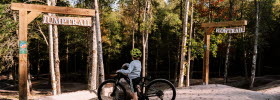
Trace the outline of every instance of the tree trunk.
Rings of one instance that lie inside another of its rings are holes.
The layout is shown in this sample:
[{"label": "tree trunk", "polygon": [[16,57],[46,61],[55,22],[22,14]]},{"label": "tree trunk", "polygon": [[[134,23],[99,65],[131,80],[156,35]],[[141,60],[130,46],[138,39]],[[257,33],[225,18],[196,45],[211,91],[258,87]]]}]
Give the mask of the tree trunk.
[{"label": "tree trunk", "polygon": [[145,57],[145,63],[146,61],[145,65],[145,70],[146,68],[145,72],[146,70],[145,74],[147,74],[145,76],[149,75],[148,74],[148,40],[149,34],[150,33],[146,32],[146,36],[147,34],[146,38],[146,42],[145,45],[146,43],[145,50],[145,54],[146,52]]},{"label": "tree trunk", "polygon": [[[55,56],[54,61],[55,61],[54,64],[55,76],[56,82],[57,94],[61,94],[61,90],[60,75],[60,68],[59,63],[60,65],[59,54],[58,39],[58,30],[57,25],[53,25],[54,42],[54,58]],[[51,5],[54,6],[56,5],[56,0],[52,0],[51,3],[52,1]],[[53,16],[56,16],[54,13]]]},{"label": "tree trunk", "polygon": [[28,68],[27,73],[28,73],[27,80],[27,91],[28,93],[26,94],[31,95],[32,91],[32,85],[30,72],[31,68],[30,70],[30,63],[28,59],[28,66],[27,70]]},{"label": "tree trunk", "polygon": [[259,30],[259,1],[255,0],[254,0],[256,9],[256,22],[255,33],[254,48],[253,52],[252,67],[251,72],[252,76],[251,74],[251,79],[250,88],[253,88],[255,76],[256,69],[256,65],[258,50],[258,46]]},{"label": "tree trunk", "polygon": [[191,13],[192,11],[191,16],[191,21],[190,28],[189,37],[188,50],[187,65],[186,70],[187,68],[186,75],[186,87],[190,86],[190,72],[191,58],[191,51],[192,47],[191,49],[192,42],[191,44],[192,37],[193,25],[193,9],[194,5],[193,2],[194,4],[193,0],[192,1],[192,3],[191,8],[192,6]]},{"label": "tree trunk", "polygon": [[[182,41],[181,54],[180,69],[180,75],[179,80],[178,87],[183,87],[184,76],[185,62],[185,57],[186,53],[185,50],[187,38],[187,32],[188,28],[187,30],[188,18],[188,14],[189,4],[189,0],[184,1],[186,2],[185,7],[184,22],[183,28]],[[188,69],[187,72],[188,74]]]},{"label": "tree trunk", "polygon": [[[230,61],[229,63],[230,52],[231,40],[232,37],[231,34],[228,34],[228,42],[226,56],[225,67],[224,71],[225,69],[224,74],[224,84],[228,83],[227,82],[228,74],[228,69]],[[232,20],[233,5],[233,0],[229,0],[230,6],[229,15],[229,19]]]},{"label": "tree trunk", "polygon": [[224,71],[224,84],[226,84],[227,83],[228,73],[229,59],[229,57],[230,53],[229,55],[231,43],[231,38],[232,38],[230,34],[228,36],[228,42],[226,54],[225,68]]},{"label": "tree trunk", "polygon": [[[132,26],[133,24],[132,29],[133,27],[132,32],[132,49],[136,48],[135,47],[135,15],[133,15],[132,22]],[[135,0],[132,0],[132,5],[135,5]],[[136,10],[134,9],[137,9],[133,7],[133,13],[136,13]]]},{"label": "tree trunk", "polygon": [[[132,49],[136,48],[135,47],[134,44],[135,46],[135,38],[134,40],[135,34],[134,36],[135,32],[135,27],[133,26],[132,39]],[[134,26],[134,22],[133,20],[133,24]]]},{"label": "tree trunk", "polygon": [[74,47],[74,73],[77,73],[77,48],[75,44]]},{"label": "tree trunk", "polygon": [[102,46],[102,40],[101,36],[100,21],[99,10],[98,1],[96,0],[94,0],[95,7],[96,15],[95,13],[96,17],[96,24],[97,40],[97,44],[98,62],[99,72],[100,70],[99,75],[100,80],[99,82],[101,83],[105,80],[104,69],[103,57]]},{"label": "tree trunk", "polygon": [[[17,76],[18,70],[17,72],[17,67],[16,66],[12,67],[15,69],[12,70],[13,76],[13,83],[16,85],[18,83],[16,82],[18,78]],[[17,17],[17,13],[15,12],[13,12],[13,18],[15,22],[18,22]],[[16,33],[18,35],[19,30],[17,28]]]},{"label": "tree trunk", "polygon": [[53,29],[52,25],[49,25],[49,57],[50,69],[51,81],[52,87],[52,91],[53,95],[56,95],[57,94],[56,83],[55,74],[54,67],[54,63],[53,48],[53,35],[52,31]]},{"label": "tree trunk", "polygon": [[[57,87],[55,74],[54,65],[54,54],[53,56],[54,52],[53,37],[53,25],[49,25],[49,59],[50,73],[51,79],[52,91],[53,95],[57,95]],[[53,0],[52,1],[50,0],[47,1],[49,7],[50,5],[51,7]],[[47,14],[50,16],[52,16],[52,14],[50,13]]]},{"label": "tree trunk", "polygon": [[[175,84],[177,84],[178,78],[178,69],[180,61],[179,62],[180,58],[180,53],[181,55],[180,50],[181,49],[178,49],[177,54],[176,56],[178,57],[176,57],[177,61],[175,67],[174,81]],[[182,47],[181,46],[181,42],[179,41],[178,44],[178,48]],[[179,39],[177,39],[180,40],[180,36]]]},{"label": "tree trunk", "polygon": [[[36,74],[36,79],[39,79],[40,71],[40,59],[39,59],[36,61],[37,65],[36,63],[37,67],[37,73],[36,71],[37,76]],[[39,51],[40,53],[40,47],[39,49],[40,45],[39,40],[37,40],[37,48],[38,56],[40,55]]]},{"label": "tree trunk", "polygon": [[27,88],[29,93],[27,94],[30,95],[32,94],[32,84],[30,71],[28,71],[28,80],[27,85],[28,83],[28,88]]},{"label": "tree trunk", "polygon": [[160,72],[158,70],[158,60],[159,62],[158,58],[159,60],[158,53],[159,50],[157,49],[159,48],[157,44],[156,52],[156,56],[155,69],[156,74],[155,77],[158,78],[158,73],[156,72]]},{"label": "tree trunk", "polygon": [[66,37],[66,75],[68,78],[69,70],[69,45],[68,34]]},{"label": "tree trunk", "polygon": [[[141,51],[143,51],[142,66],[142,77],[145,77],[146,75],[146,66],[145,68],[146,62],[146,58],[145,60],[146,56],[146,51],[145,47],[146,49],[145,40],[145,32],[143,32],[142,35],[142,42],[143,50]],[[143,21],[145,24],[146,20],[146,15],[147,11],[146,10],[147,4],[147,0],[145,0],[145,5],[144,12]],[[140,4],[139,7],[140,9]],[[140,3],[140,0],[139,1]]]},{"label": "tree trunk", "polygon": [[143,22],[144,22],[146,27],[145,27],[144,31],[145,30],[142,34],[142,38],[143,52],[142,67],[142,76],[145,77],[147,73],[147,68],[148,54],[147,55],[148,51],[148,37],[149,35],[147,27],[148,23],[148,17],[147,17],[149,9],[150,10],[149,6],[150,8],[150,4],[149,0],[146,0],[145,5],[144,13],[143,17],[144,15]]},{"label": "tree trunk", "polygon": [[171,77],[170,78],[171,74],[170,76],[171,71],[171,67],[170,69],[171,66],[170,55],[170,51],[169,47],[170,48],[168,43],[168,77],[169,81]]},{"label": "tree trunk", "polygon": [[[53,95],[57,95],[56,79],[55,75],[54,66],[54,57],[53,52],[54,54],[53,49],[53,45],[54,47],[53,42],[53,25],[48,25],[49,31],[49,59],[50,73],[51,79],[52,91]],[[48,6],[51,6],[51,2],[50,0],[46,1],[48,2]],[[53,14],[49,13],[47,14],[50,16]]]},{"label": "tree trunk", "polygon": [[245,47],[245,34],[244,32],[242,36],[243,38],[243,53],[244,59],[243,60],[244,72],[245,78],[248,79],[248,74],[247,61],[247,49]]},{"label": "tree trunk", "polygon": [[257,75],[260,76],[262,75],[261,70],[262,72],[262,61],[263,55],[262,57],[262,52],[259,52],[258,54],[258,58],[257,63],[258,61],[257,71]]},{"label": "tree trunk", "polygon": [[97,89],[97,85],[96,83],[97,79],[96,74],[97,76],[97,69],[98,65],[97,58],[98,60],[97,49],[97,34],[96,25],[95,20],[96,22],[96,18],[94,15],[92,18],[92,33],[90,33],[89,51],[89,55],[88,59],[89,58],[88,62],[89,68],[89,72],[88,87],[89,90],[95,90]]},{"label": "tree trunk", "polygon": [[54,35],[54,53],[55,59],[54,57],[55,63],[54,65],[55,69],[56,82],[57,86],[56,84],[57,90],[57,94],[61,94],[61,90],[60,75],[60,65],[59,52],[59,48],[58,43],[59,45],[58,40],[58,30],[56,25],[53,25],[54,33],[53,31]]}]

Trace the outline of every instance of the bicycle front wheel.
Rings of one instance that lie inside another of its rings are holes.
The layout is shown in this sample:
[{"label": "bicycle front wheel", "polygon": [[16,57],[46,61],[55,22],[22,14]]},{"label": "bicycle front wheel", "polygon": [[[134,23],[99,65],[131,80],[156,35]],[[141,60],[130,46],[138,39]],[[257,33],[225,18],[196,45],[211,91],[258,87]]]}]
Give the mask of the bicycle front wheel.
[{"label": "bicycle front wheel", "polygon": [[150,82],[147,86],[145,94],[146,95],[146,99],[151,100],[175,100],[176,96],[176,90],[174,86],[170,81],[163,79],[157,79],[153,80],[151,83]]},{"label": "bicycle front wheel", "polygon": [[107,80],[103,82],[98,88],[98,93],[97,91],[98,99],[101,100],[126,100],[127,95],[124,86],[119,83],[117,83],[117,85],[115,80]]}]

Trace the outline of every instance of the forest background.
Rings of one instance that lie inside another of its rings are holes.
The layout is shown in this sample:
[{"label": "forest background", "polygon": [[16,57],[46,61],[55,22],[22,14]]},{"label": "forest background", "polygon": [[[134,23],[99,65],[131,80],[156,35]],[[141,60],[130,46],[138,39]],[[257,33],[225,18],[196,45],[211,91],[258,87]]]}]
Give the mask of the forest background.
[{"label": "forest background", "polygon": [[[120,68],[122,64],[132,61],[129,51],[134,47],[143,50],[143,34],[148,37],[146,54],[147,68],[146,73],[154,78],[165,78],[177,82],[179,75],[179,71],[182,41],[183,22],[185,7],[185,0],[150,0],[149,12],[145,12],[147,7],[145,0],[99,0],[100,19],[102,38],[104,66],[106,78]],[[191,47],[190,68],[190,77],[194,79],[201,79],[202,73],[203,59],[204,49],[203,44],[205,30],[201,27],[201,23],[210,22],[217,22],[235,20],[247,20],[246,33],[235,34],[215,33],[211,34],[210,73],[210,78],[217,77],[224,77],[225,72],[226,60],[228,57],[228,77],[240,76],[245,77],[249,80],[251,73],[256,24],[256,10],[254,0],[188,0],[192,1],[190,7],[193,8],[193,12],[189,8],[189,16],[194,15],[188,21],[193,23],[192,31],[188,31],[187,47]],[[256,76],[271,75],[279,74],[280,46],[280,0],[258,0],[259,4],[259,31]],[[86,27],[68,26],[58,26],[59,44],[60,70],[62,81],[69,76],[77,81],[83,82],[87,82],[88,70],[87,63],[88,49],[88,35],[90,28]],[[8,75],[10,79],[17,81],[18,73],[18,50],[17,23],[14,18],[16,13],[9,9],[10,2],[17,2],[35,4],[46,4],[46,1],[18,0],[2,0],[0,3],[0,60],[0,73]],[[40,75],[49,73],[48,38],[48,25],[42,24],[42,16],[36,18],[33,22],[29,24],[28,42],[29,64],[29,73],[35,77]],[[74,2],[70,2],[65,0],[57,0],[57,6],[62,6],[80,8],[91,8],[93,3],[89,0],[78,0]],[[188,39],[191,33],[193,39]],[[58,15],[56,16],[71,16],[69,15]],[[189,22],[188,27],[192,27]],[[187,48],[183,51],[187,52]]]}]

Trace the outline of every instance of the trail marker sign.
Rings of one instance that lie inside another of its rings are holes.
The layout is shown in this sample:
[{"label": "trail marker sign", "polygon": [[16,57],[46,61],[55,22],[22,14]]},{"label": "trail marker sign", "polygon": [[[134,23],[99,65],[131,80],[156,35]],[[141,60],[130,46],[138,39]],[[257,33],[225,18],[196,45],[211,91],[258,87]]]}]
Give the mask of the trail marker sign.
[{"label": "trail marker sign", "polygon": [[62,17],[54,16],[44,15],[43,18],[43,23],[46,24],[62,25],[66,25],[77,26],[92,26],[92,24],[91,17]]},{"label": "trail marker sign", "polygon": [[214,32],[219,33],[244,33],[245,31],[245,26],[241,26],[243,27],[237,27],[223,28],[216,28],[216,31]]}]

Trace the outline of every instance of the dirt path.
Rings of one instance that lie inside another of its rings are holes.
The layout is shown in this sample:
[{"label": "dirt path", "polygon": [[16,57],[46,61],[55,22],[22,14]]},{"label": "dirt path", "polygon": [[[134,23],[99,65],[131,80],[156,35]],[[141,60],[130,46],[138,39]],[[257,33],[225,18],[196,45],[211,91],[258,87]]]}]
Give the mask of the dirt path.
[{"label": "dirt path", "polygon": [[47,96],[42,98],[38,98],[34,100],[95,100],[97,97],[95,93],[87,91],[88,90],[82,90],[84,91],[79,91],[75,92],[67,93],[55,96]]},{"label": "dirt path", "polygon": [[[273,93],[275,93],[276,94],[271,94],[264,92],[259,92],[242,89],[232,87],[224,85],[211,84],[211,85],[204,86],[202,85],[192,86],[188,88],[185,88],[177,89],[177,98],[176,100],[217,100],[280,100],[280,98],[276,96],[279,95],[280,95],[279,90],[280,92],[280,89],[274,91]],[[277,93],[274,92],[279,92]]]},{"label": "dirt path", "polygon": [[[205,86],[206,85],[199,85],[193,86],[186,88],[179,88],[177,89],[177,93],[176,100],[280,100],[280,86],[278,87],[273,88],[260,91],[253,91],[242,89],[232,87],[224,85],[213,84]],[[59,95],[55,96],[50,96],[34,99],[37,100],[96,100],[96,96],[95,93],[91,93],[88,91],[84,90],[84,91],[73,92]],[[165,96],[169,96],[168,94]],[[168,93],[168,91],[165,92]]]}]

